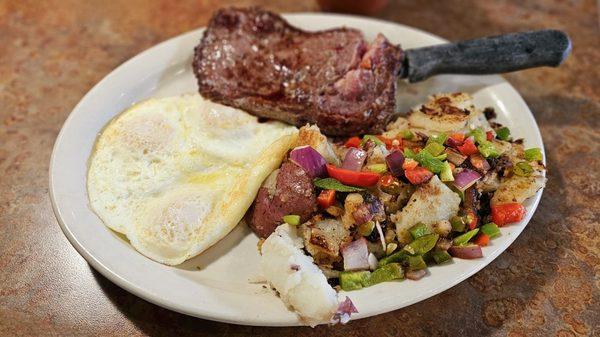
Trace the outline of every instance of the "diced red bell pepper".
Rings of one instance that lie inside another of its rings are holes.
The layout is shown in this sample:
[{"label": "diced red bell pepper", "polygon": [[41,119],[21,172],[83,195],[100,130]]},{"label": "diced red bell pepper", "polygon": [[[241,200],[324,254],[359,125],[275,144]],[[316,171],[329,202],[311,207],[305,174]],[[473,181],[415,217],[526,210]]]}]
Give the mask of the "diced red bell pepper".
[{"label": "diced red bell pepper", "polygon": [[325,209],[331,206],[335,203],[335,197],[336,191],[334,190],[322,190],[317,198],[317,202],[319,206],[323,209]]},{"label": "diced red bell pepper", "polygon": [[366,187],[372,186],[376,184],[379,180],[380,174],[374,172],[360,171],[353,171],[340,168],[330,164],[327,164],[326,166],[329,176],[341,182],[341,183],[353,186]]},{"label": "diced red bell pepper", "polygon": [[[386,145],[386,149],[391,151],[392,150],[400,150],[402,147],[402,138],[398,137],[393,139],[385,137],[381,135],[377,135],[376,137],[380,140]],[[394,145],[394,141],[397,141],[397,145]]]},{"label": "diced red bell pepper", "polygon": [[505,203],[507,204],[492,205],[491,208],[492,221],[498,225],[498,226],[502,226],[511,223],[517,222],[522,220],[526,212],[526,211],[523,205],[519,203]]},{"label": "diced red bell pepper", "polygon": [[462,154],[466,156],[470,156],[472,154],[478,153],[478,150],[472,138],[467,138],[463,143],[462,145],[457,146],[458,149],[461,153]]},{"label": "diced red bell pepper", "polygon": [[483,233],[479,233],[473,241],[476,244],[483,247],[488,245],[490,241],[490,237],[487,234]]},{"label": "diced red bell pepper", "polygon": [[462,143],[463,142],[465,138],[465,134],[463,133],[454,133],[450,135],[449,138],[454,140],[454,141],[458,143]]},{"label": "diced red bell pepper", "polygon": [[487,131],[486,134],[486,138],[488,141],[492,141],[494,138],[495,137],[492,131]]},{"label": "diced red bell pepper", "polygon": [[465,137],[466,136],[462,133],[452,133],[448,138],[445,143],[448,146],[455,148],[463,144]]},{"label": "diced red bell pepper", "polygon": [[381,135],[376,135],[376,137],[386,145],[386,148],[392,145],[392,139],[385,137]]},{"label": "diced red bell pepper", "polygon": [[402,168],[405,170],[413,169],[417,167],[418,166],[418,162],[412,159],[408,158],[407,157],[402,165]]},{"label": "diced red bell pepper", "polygon": [[380,177],[380,185],[386,187],[391,185],[395,180],[393,176],[389,174],[386,174]]},{"label": "diced red bell pepper", "polygon": [[472,230],[476,228],[479,220],[477,216],[474,212],[470,211],[467,215],[467,218],[469,221],[468,225],[470,230]]},{"label": "diced red bell pepper", "polygon": [[425,168],[417,166],[417,167],[410,169],[405,170],[405,176],[409,181],[411,184],[416,185],[424,183],[428,181],[433,177],[433,173]]},{"label": "diced red bell pepper", "polygon": [[448,138],[445,143],[446,146],[457,149],[458,147],[458,146],[462,145],[463,141],[459,142],[452,138]]},{"label": "diced red bell pepper", "polygon": [[349,147],[359,148],[360,146],[361,140],[359,137],[355,136],[350,138],[349,138],[344,145],[344,146]]}]

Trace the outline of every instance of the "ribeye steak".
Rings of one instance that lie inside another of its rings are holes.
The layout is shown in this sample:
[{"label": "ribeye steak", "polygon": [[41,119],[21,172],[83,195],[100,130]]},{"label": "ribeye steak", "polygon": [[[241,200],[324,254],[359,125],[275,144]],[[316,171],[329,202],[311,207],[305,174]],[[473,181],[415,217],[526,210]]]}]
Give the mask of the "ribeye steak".
[{"label": "ribeye steak", "polygon": [[277,14],[256,8],[241,9],[225,8],[215,13],[195,51],[193,66],[198,82],[200,94],[214,101],[239,108],[257,116],[280,120],[299,126],[315,122],[324,133],[331,136],[355,135],[382,132],[388,118],[394,111],[397,76],[402,64],[403,52],[399,47],[392,44],[381,34],[369,45],[358,29],[340,28],[315,32],[307,32],[294,27]]}]

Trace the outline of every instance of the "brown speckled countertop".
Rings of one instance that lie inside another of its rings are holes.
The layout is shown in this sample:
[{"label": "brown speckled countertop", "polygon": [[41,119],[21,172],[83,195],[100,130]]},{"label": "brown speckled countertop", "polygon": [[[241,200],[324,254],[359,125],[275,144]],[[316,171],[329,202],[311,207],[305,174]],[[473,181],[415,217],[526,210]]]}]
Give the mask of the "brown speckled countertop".
[{"label": "brown speckled countertop", "polygon": [[539,207],[530,224],[512,246],[490,265],[469,279],[441,294],[407,308],[337,327],[301,328],[268,328],[236,326],[187,317],[150,304],[122,290],[91,269],[64,237],[53,214],[48,194],[48,164],[54,140],[71,109],[93,85],[120,63],[158,42],[205,24],[213,10],[226,3],[242,5],[257,3],[279,11],[310,11],[318,8],[312,1],[161,1],[0,1],[0,336],[27,335],[151,335],[204,336],[247,335],[292,336],[299,335],[336,336],[600,336],[600,181],[600,132],[600,35],[597,3],[592,0],[523,1],[519,0],[487,1],[392,1],[379,17],[420,28],[453,40],[531,29],[556,28],[566,30],[574,41],[573,55],[558,69],[535,69],[505,76],[521,93],[535,114],[545,142],[549,169],[549,181]]}]

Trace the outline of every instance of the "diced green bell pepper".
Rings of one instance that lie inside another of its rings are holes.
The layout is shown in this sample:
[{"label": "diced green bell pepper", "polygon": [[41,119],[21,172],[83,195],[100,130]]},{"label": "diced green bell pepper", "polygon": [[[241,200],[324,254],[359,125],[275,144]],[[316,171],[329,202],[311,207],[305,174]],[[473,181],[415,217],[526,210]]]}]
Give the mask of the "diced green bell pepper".
[{"label": "diced green bell pepper", "polygon": [[477,128],[477,129],[472,130],[469,132],[469,136],[473,136],[475,142],[479,144],[484,142],[487,141],[486,133],[481,128]]},{"label": "diced green bell pepper", "polygon": [[430,234],[431,234],[431,232],[428,227],[424,224],[420,222],[418,223],[412,227],[411,227],[409,231],[414,240],[425,235]]},{"label": "diced green bell pepper", "polygon": [[330,189],[341,192],[357,192],[365,190],[359,187],[351,186],[346,185],[337,180],[333,178],[325,178],[321,179],[317,178],[313,182],[316,187],[323,189]]},{"label": "diced green bell pepper", "polygon": [[300,223],[300,216],[298,215],[286,215],[284,216],[283,216],[282,220],[286,223],[293,226],[298,226]]},{"label": "diced green bell pepper", "polygon": [[533,169],[530,164],[524,161],[520,162],[518,162],[512,169],[513,173],[519,176],[527,177],[532,175],[531,174],[533,173]]},{"label": "diced green bell pepper", "polygon": [[374,142],[375,144],[380,145],[385,145],[377,136],[373,135],[364,135],[361,141],[361,147],[368,141],[370,140]]},{"label": "diced green bell pepper", "polygon": [[439,236],[438,234],[426,234],[416,239],[410,243],[403,247],[403,250],[412,255],[421,255],[426,253],[435,247]]},{"label": "diced green bell pepper", "polygon": [[496,157],[500,156],[498,151],[492,142],[486,141],[482,141],[484,142],[480,142],[480,143],[477,147],[480,153],[486,158],[492,157]]},{"label": "diced green bell pepper", "polygon": [[505,141],[509,139],[510,135],[510,131],[509,128],[505,127],[502,127],[497,130],[496,131],[496,135],[498,139],[503,140]]},{"label": "diced green bell pepper", "polygon": [[443,168],[440,174],[440,177],[441,181],[445,182],[454,181],[454,177],[452,171],[452,169],[450,165],[447,161],[444,161],[443,164]]},{"label": "diced green bell pepper", "polygon": [[440,174],[444,166],[441,160],[436,158],[430,153],[426,150],[422,150],[413,157],[422,166],[436,174]]},{"label": "diced green bell pepper", "polygon": [[407,158],[414,159],[416,155],[414,151],[413,151],[408,147],[404,149],[403,153],[406,159]]},{"label": "diced green bell pepper", "polygon": [[378,263],[378,267],[380,267],[388,264],[391,263],[403,262],[407,259],[408,255],[405,251],[400,250],[379,260]]},{"label": "diced green bell pepper", "polygon": [[486,224],[481,227],[481,231],[487,235],[491,238],[493,238],[501,234],[501,233],[498,227],[495,223],[491,222]]},{"label": "diced green bell pepper", "polygon": [[378,268],[372,272],[368,281],[369,286],[384,282],[391,281],[397,279],[404,279],[404,271],[399,263],[390,263]]},{"label": "diced green bell pepper", "polygon": [[430,252],[431,256],[437,264],[441,264],[451,259],[451,255],[446,251],[440,250]]},{"label": "diced green bell pepper", "polygon": [[370,271],[344,271],[340,273],[339,279],[341,290],[348,291],[360,289],[369,285]]},{"label": "diced green bell pepper", "polygon": [[464,232],[465,228],[466,228],[466,224],[463,217],[456,215],[458,216],[453,216],[450,220],[452,226],[452,230],[458,232]]},{"label": "diced green bell pepper", "polygon": [[456,245],[463,245],[467,243],[479,232],[479,228],[475,228],[475,229],[469,231],[455,238],[454,237],[453,244]]},{"label": "diced green bell pepper", "polygon": [[443,153],[445,149],[445,147],[439,143],[438,143],[434,141],[429,141],[425,147],[422,149],[430,153],[434,157],[439,155]]},{"label": "diced green bell pepper", "polygon": [[418,256],[409,256],[408,259],[409,270],[413,271],[416,270],[424,269],[428,266],[421,255],[416,255]]},{"label": "diced green bell pepper", "polygon": [[412,140],[414,138],[414,134],[409,130],[403,130],[400,134],[402,138],[408,140]]},{"label": "diced green bell pepper", "polygon": [[448,135],[444,133],[440,133],[440,134],[430,136],[428,142],[431,141],[440,144],[444,144],[448,137]]},{"label": "diced green bell pepper", "polygon": [[542,159],[542,153],[540,148],[529,148],[531,149],[526,149],[524,152],[525,159],[528,161],[541,161]]},{"label": "diced green bell pepper", "polygon": [[372,172],[379,173],[383,173],[387,171],[387,167],[386,164],[381,163],[379,164],[373,164],[365,166],[365,169]]}]

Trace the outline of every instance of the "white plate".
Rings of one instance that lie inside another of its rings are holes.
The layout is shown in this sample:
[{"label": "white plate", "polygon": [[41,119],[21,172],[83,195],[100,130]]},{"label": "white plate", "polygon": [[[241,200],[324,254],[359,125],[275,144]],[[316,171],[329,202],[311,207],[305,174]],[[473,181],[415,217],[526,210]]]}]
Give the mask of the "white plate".
[{"label": "white plate", "polygon": [[[56,141],[50,165],[50,191],[55,213],[66,236],[77,250],[96,270],[121,287],[155,304],[183,313],[207,319],[240,324],[274,326],[300,325],[299,321],[272,292],[256,284],[259,255],[256,248],[257,238],[242,224],[219,243],[204,253],[177,267],[161,265],[137,253],[122,237],[107,229],[89,207],[85,184],[88,157],[97,134],[111,118],[134,103],[151,97],[175,95],[188,92],[195,92],[197,88],[191,67],[192,49],[199,41],[202,33],[200,29],[168,40],[136,56],[119,67],[97,84],[78,104],[67,119]],[[528,212],[523,221],[501,229],[503,235],[483,249],[484,258],[473,260],[454,259],[452,264],[430,267],[428,276],[419,281],[388,282],[365,289],[348,293],[360,312],[354,319],[367,317],[401,308],[433,296],[461,282],[491,262],[513,242],[526,226],[541,197],[541,191],[526,203]],[[510,128],[514,136],[525,138],[526,146],[543,148],[541,136],[533,116],[523,100],[513,87],[499,76],[439,76],[420,84],[400,86],[399,105],[402,110],[422,101],[428,94],[443,91],[464,91],[472,93],[478,107],[493,106],[496,110],[500,121]],[[392,23],[357,17],[323,14],[295,14],[286,16],[292,24],[310,30],[347,26],[361,29],[370,40],[380,31],[393,42],[402,44],[404,49],[442,43],[443,39],[413,28]]]}]

